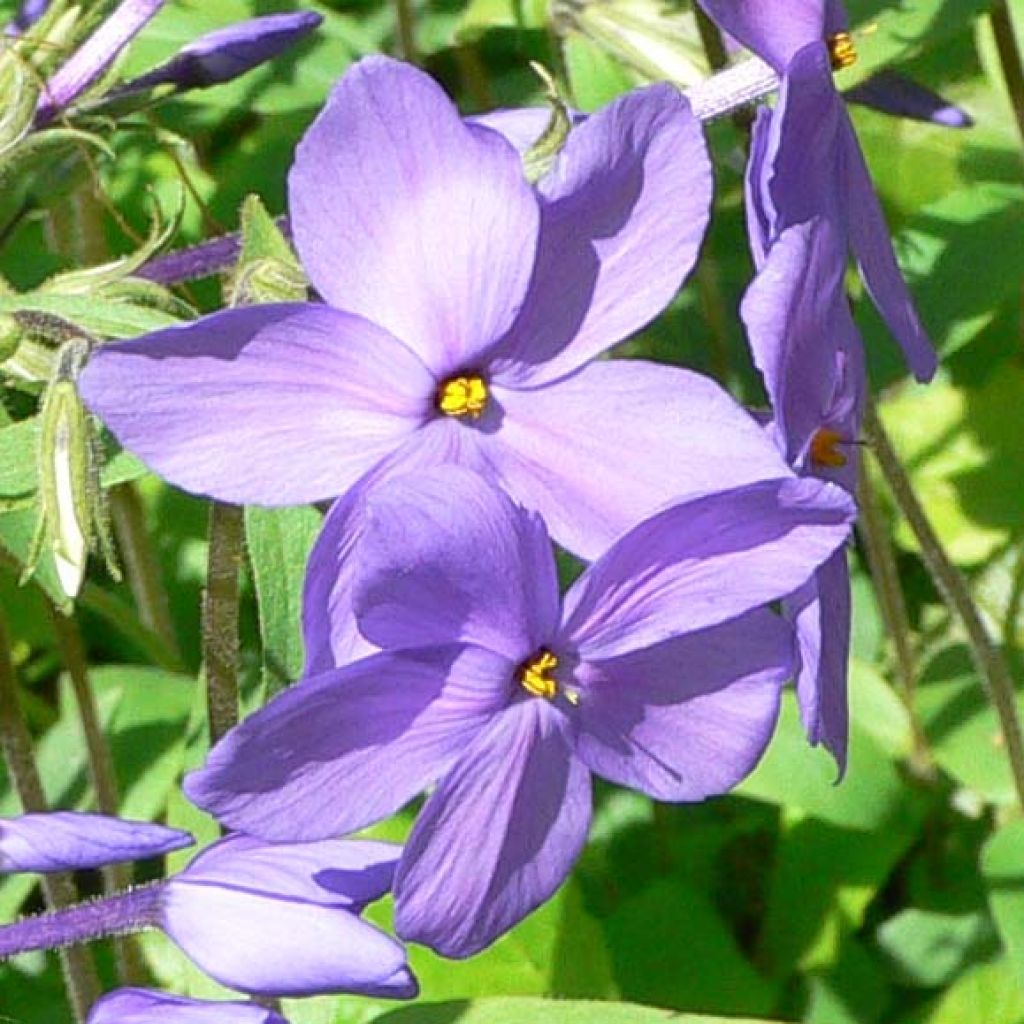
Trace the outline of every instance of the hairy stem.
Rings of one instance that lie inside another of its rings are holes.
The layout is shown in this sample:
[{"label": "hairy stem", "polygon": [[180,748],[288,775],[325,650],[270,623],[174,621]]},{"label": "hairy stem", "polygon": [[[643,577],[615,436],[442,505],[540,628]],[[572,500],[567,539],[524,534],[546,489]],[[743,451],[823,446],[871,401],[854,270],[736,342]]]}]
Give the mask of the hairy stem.
[{"label": "hairy stem", "polygon": [[162,584],[160,568],[146,527],[141,500],[134,484],[126,483],[110,490],[110,505],[113,524],[127,579],[139,612],[141,622],[160,638],[168,650],[178,656],[178,650],[165,589]]},{"label": "hairy stem", "polygon": [[[10,780],[26,812],[45,812],[48,808],[33,754],[32,741],[22,716],[18,700],[17,686],[5,620],[0,617],[0,744]],[[67,949],[60,952],[60,960],[69,1000],[76,1020],[83,1023],[100,990],[94,964],[87,950]],[[71,876],[66,874],[43,875],[40,882],[46,904],[53,911],[76,902],[77,893]]]},{"label": "hairy stem", "polygon": [[1007,0],[994,0],[990,14],[990,18],[999,58],[1017,126],[1023,144],[1024,142],[1024,68],[1014,29],[1012,17]]},{"label": "hairy stem", "polygon": [[[100,723],[98,711],[88,673],[87,659],[80,631],[74,618],[65,616],[51,606],[50,614],[61,657],[70,678],[84,737],[90,774],[100,812],[116,817],[120,806],[119,791],[110,750]],[[140,985],[145,983],[147,975],[139,950],[129,937],[114,939],[114,949],[120,983],[127,985]],[[132,866],[126,863],[107,865],[102,868],[104,892],[108,896],[131,885],[133,880]]]},{"label": "hairy stem", "polygon": [[123,936],[157,926],[160,920],[161,892],[164,884],[158,882],[98,899],[82,902],[43,914],[23,918],[13,923],[0,927],[0,960],[31,951],[55,949],[69,950],[77,944],[113,936]]},{"label": "hairy stem", "polygon": [[869,402],[865,415],[865,423],[875,456],[898,507],[908,522],[920,546],[922,559],[933,581],[949,607],[961,620],[966,631],[973,660],[998,715],[1019,803],[1024,809],[1024,740],[1017,708],[1014,684],[1007,664],[998,648],[991,640],[964,578],[948,557],[922,507],[879,419],[873,405]]},{"label": "hairy stem", "polygon": [[916,681],[916,665],[909,617],[899,576],[894,549],[879,506],[875,489],[867,473],[861,471],[858,491],[859,518],[858,526],[886,629],[893,643],[899,692],[909,717],[913,747],[911,760],[916,774],[929,775],[933,770],[928,743],[917,710],[915,697]]},{"label": "hairy stem", "polygon": [[207,689],[208,721],[211,744],[215,743],[237,723],[239,695],[237,672],[239,575],[244,543],[243,508],[214,501],[210,509],[208,537],[209,547],[207,582],[203,603],[202,626],[203,657]]}]

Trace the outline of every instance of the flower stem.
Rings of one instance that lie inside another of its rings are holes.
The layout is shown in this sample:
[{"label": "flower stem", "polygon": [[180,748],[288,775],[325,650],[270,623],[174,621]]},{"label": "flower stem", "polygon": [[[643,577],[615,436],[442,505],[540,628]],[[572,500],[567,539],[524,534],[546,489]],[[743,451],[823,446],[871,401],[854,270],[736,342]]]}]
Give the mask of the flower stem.
[{"label": "flower stem", "polygon": [[159,925],[163,883],[157,882],[102,898],[79,903],[43,914],[23,918],[13,923],[0,927],[0,960],[31,951],[55,949],[66,950],[76,944],[104,938],[138,932]]},{"label": "flower stem", "polygon": [[872,404],[868,403],[865,415],[865,424],[874,454],[898,507],[908,522],[920,546],[922,559],[933,581],[949,607],[961,620],[966,631],[973,660],[998,715],[1019,803],[1024,809],[1024,744],[1013,682],[1007,663],[989,636],[964,578],[948,557],[915,494],[910,483]]},{"label": "flower stem", "polygon": [[203,659],[207,689],[208,722],[211,744],[215,743],[238,722],[239,692],[237,674],[239,577],[244,538],[243,508],[214,501],[210,509],[208,534],[209,544],[207,583],[203,604],[202,627]]},{"label": "flower stem", "polygon": [[418,56],[415,35],[415,20],[412,8],[411,0],[393,0],[397,31],[399,56],[404,60],[413,64],[418,63]]},{"label": "flower stem", "polygon": [[[33,754],[31,738],[21,714],[10,645],[4,620],[0,616],[0,744],[10,780],[26,812],[45,812],[47,804]],[[87,950],[70,949],[61,951],[60,960],[69,999],[76,1021],[84,1021],[93,1002],[98,998],[100,990],[94,964]],[[64,874],[43,875],[40,883],[47,906],[53,910],[69,905],[78,898],[71,876]]]},{"label": "flower stem", "polygon": [[900,695],[909,717],[912,743],[911,765],[918,776],[925,777],[932,775],[934,770],[927,740],[917,712],[915,696],[916,682],[916,664],[911,639],[911,629],[905,599],[899,578],[894,549],[880,509],[874,486],[867,473],[861,471],[858,492],[859,518],[858,525],[885,625],[893,644]]},{"label": "flower stem", "polygon": [[994,0],[990,14],[990,20],[994,35],[998,54],[1018,130],[1024,143],[1024,68],[1014,29],[1012,17],[1007,0]]},{"label": "flower stem", "polygon": [[[96,795],[98,809],[104,814],[114,816],[118,814],[120,802],[117,782],[109,746],[103,732],[90,680],[83,641],[75,619],[64,615],[51,605],[49,610],[61,657],[70,678],[84,737],[90,774]],[[139,985],[146,981],[146,971],[136,945],[128,938],[116,938],[113,943],[119,978],[123,985]],[[109,896],[132,885],[133,873],[131,864],[110,864],[102,869],[104,893]]]},{"label": "flower stem", "polygon": [[178,657],[178,649],[165,590],[162,584],[160,568],[147,531],[141,502],[136,486],[128,482],[110,490],[110,506],[113,523],[125,569],[125,573],[143,624],[159,637],[169,651]]}]

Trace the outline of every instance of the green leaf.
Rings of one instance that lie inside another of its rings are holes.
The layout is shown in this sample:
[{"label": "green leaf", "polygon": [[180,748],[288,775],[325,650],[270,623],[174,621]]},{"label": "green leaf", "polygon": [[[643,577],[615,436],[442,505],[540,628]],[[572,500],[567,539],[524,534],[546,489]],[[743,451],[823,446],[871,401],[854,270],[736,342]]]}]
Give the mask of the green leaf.
[{"label": "green leaf", "polygon": [[36,418],[30,418],[0,429],[0,499],[16,498],[29,495],[36,489],[36,452],[38,440],[38,426]]},{"label": "green leaf", "polygon": [[166,328],[180,322],[177,318],[163,311],[147,306],[100,299],[95,296],[48,294],[41,291],[13,296],[0,296],[0,313],[37,312],[58,317],[93,335],[105,338],[129,338]]},{"label": "green leaf", "polygon": [[635,79],[612,57],[590,40],[577,33],[570,33],[564,40],[563,49],[571,93],[578,108],[585,111],[593,111],[605,105],[634,87]]},{"label": "green leaf", "polygon": [[689,1014],[622,1003],[586,1001],[559,1001],[525,998],[494,998],[474,1001],[413,1006],[396,1010],[377,1019],[378,1024],[670,1024],[769,1024],[748,1018],[724,1018]]},{"label": "green leaf", "polygon": [[[0,544],[22,569],[27,565],[36,533],[39,516],[39,510],[34,506],[0,513]],[[51,553],[46,550],[39,561],[27,586],[34,584],[40,587],[58,607],[67,608],[69,603],[58,578]]]},{"label": "green leaf", "polygon": [[1007,959],[1024,991],[1024,820],[1017,819],[1004,824],[986,843],[982,855],[981,868],[988,893],[989,903],[1007,955]]},{"label": "green leaf", "polygon": [[884,923],[877,931],[877,941],[885,955],[896,981],[901,985],[920,987],[937,987],[949,984],[968,966],[989,957],[998,947],[990,919],[985,914],[975,913],[954,915],[909,908],[897,914]]},{"label": "green leaf", "polygon": [[1003,961],[977,967],[959,978],[943,995],[930,1012],[918,1019],[919,1024],[1024,1024],[1024,994],[1018,980]]},{"label": "green leaf", "polygon": [[240,220],[241,226],[242,248],[230,287],[230,304],[235,306],[277,302],[300,302],[306,300],[308,284],[303,270],[285,238],[268,213],[257,195],[249,194],[243,203]]},{"label": "green leaf", "polygon": [[301,675],[304,655],[301,627],[302,591],[308,557],[321,525],[321,516],[313,507],[271,508],[246,507],[245,512],[246,541],[257,595],[262,642],[263,676],[269,697]]}]

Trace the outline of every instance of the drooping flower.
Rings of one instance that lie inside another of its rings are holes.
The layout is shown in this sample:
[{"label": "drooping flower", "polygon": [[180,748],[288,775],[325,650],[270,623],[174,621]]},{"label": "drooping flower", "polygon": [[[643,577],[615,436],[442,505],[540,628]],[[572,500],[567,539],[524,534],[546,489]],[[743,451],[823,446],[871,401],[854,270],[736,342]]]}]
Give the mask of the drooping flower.
[{"label": "drooping flower", "polygon": [[475,474],[450,466],[389,481],[369,493],[359,552],[355,608],[359,628],[381,652],[293,687],[230,732],[185,784],[189,797],[231,826],[276,839],[342,834],[384,817],[436,782],[404,851],[395,884],[398,933],[456,958],[481,950],[556,891],[585,842],[589,822],[591,772],[664,800],[696,801],[732,788],[757,762],[774,728],[781,685],[791,670],[791,632],[762,605],[796,590],[845,539],[854,508],[841,488],[809,478],[765,481],[670,507],[626,533],[572,586],[561,609],[551,544],[544,523]]},{"label": "drooping flower", "polygon": [[0,872],[28,872],[47,873],[94,868],[113,863],[156,856],[189,846],[195,840],[186,832],[147,823],[130,821],[98,814],[70,812],[24,814],[14,818],[0,818]]},{"label": "drooping flower", "polygon": [[[837,482],[852,495],[856,492],[858,458],[856,453],[866,392],[862,344],[844,291],[844,263],[833,223],[821,217],[787,228],[769,250],[761,270],[746,293],[741,308],[755,362],[762,374],[774,414],[770,428],[784,457],[797,472]],[[841,771],[845,768],[848,732],[847,691],[851,603],[846,551],[840,549],[817,570],[812,580],[784,602],[786,614],[795,623],[800,660],[796,686],[805,728],[812,743],[822,743],[834,754]]]},{"label": "drooping flower", "polygon": [[287,1024],[284,1017],[253,1002],[215,1002],[193,999],[140,988],[122,988],[106,994],[91,1009],[86,1024]]},{"label": "drooping flower", "polygon": [[334,840],[314,843],[268,844],[244,835],[232,835],[203,850],[185,869],[167,880],[0,926],[0,958],[156,927],[162,929],[196,965],[220,983],[249,994],[279,996],[350,992],[401,999],[414,997],[418,989],[401,944],[359,917],[364,907],[390,890],[400,848],[386,843]]},{"label": "drooping flower", "polygon": [[763,263],[768,250],[788,227],[820,216],[832,221],[840,241],[839,254],[844,263],[847,249],[853,252],[867,290],[888,327],[902,347],[910,369],[919,380],[930,380],[936,369],[936,357],[898,267],[885,219],[846,107],[833,81],[833,66],[842,66],[856,59],[855,45],[848,31],[845,12],[837,0],[699,0],[710,16],[725,30],[774,67],[782,78],[779,99],[774,110],[763,109],[756,120],[747,175],[748,214],[758,267]]},{"label": "drooping flower", "polygon": [[715,383],[686,371],[635,360],[592,361],[597,355],[645,325],[674,295],[696,259],[708,216],[712,180],[702,133],[676,89],[663,84],[626,95],[573,130],[550,172],[531,189],[515,148],[490,127],[465,123],[435,82],[412,67],[376,56],[350,69],[300,144],[289,180],[291,227],[298,252],[314,286],[330,305],[270,305],[223,311],[192,324],[96,351],[79,382],[86,401],[123,443],[169,480],[190,490],[238,503],[289,504],[347,496],[334,506],[309,564],[306,637],[310,670],[323,670],[366,648],[358,639],[328,628],[327,609],[349,604],[351,577],[345,558],[358,533],[358,491],[353,489],[412,465],[457,462],[482,472],[545,517],[557,542],[583,557],[593,557],[623,531],[671,500],[787,473],[777,453],[750,418]]}]

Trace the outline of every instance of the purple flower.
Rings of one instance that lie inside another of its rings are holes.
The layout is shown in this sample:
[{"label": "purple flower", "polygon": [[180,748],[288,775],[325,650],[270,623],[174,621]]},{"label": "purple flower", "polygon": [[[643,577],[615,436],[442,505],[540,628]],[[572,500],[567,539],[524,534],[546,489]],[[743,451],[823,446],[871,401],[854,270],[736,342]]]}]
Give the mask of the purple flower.
[{"label": "purple flower", "polygon": [[474,474],[452,466],[389,481],[368,495],[355,598],[359,628],[382,652],[289,689],[226,736],[185,784],[189,797],[230,825],[275,839],[343,834],[386,816],[436,782],[403,853],[395,884],[398,933],[451,957],[465,957],[481,949],[555,893],[585,842],[590,815],[591,772],[664,800],[691,801],[727,791],[752,769],[774,730],[780,687],[791,669],[791,632],[761,605],[794,591],[844,541],[854,509],[848,496],[836,486],[807,478],[766,481],[670,507],[628,532],[578,579],[560,610],[556,569],[545,523]]},{"label": "purple flower", "polygon": [[[844,290],[844,263],[834,225],[822,217],[786,229],[771,248],[762,267],[743,300],[741,310],[756,363],[763,376],[774,414],[771,430],[785,458],[798,473],[835,481],[852,494],[856,492],[857,464],[856,450],[866,392],[862,345]],[[839,550],[815,572],[813,579],[784,602],[784,610],[796,627],[800,659],[796,685],[805,727],[811,743],[823,743],[835,757],[841,771],[845,768],[848,736],[847,689],[851,604],[846,552]]]},{"label": "purple flower", "polygon": [[124,48],[158,12],[165,0],[123,0],[119,6],[53,76],[47,81],[36,110],[35,123],[40,126],[49,123],[60,111],[68,106],[100,78]]},{"label": "purple flower", "polygon": [[94,814],[71,812],[25,814],[15,818],[0,818],[0,872],[31,872],[46,873],[93,868],[112,863],[156,856],[191,845],[194,841],[188,833],[166,827]]},{"label": "purple flower", "polygon": [[350,602],[351,574],[344,557],[357,540],[359,496],[371,482],[409,467],[457,461],[488,476],[544,516],[556,541],[583,557],[594,557],[617,535],[671,500],[786,474],[785,464],[751,419],[715,383],[686,371],[638,361],[593,361],[597,355],[648,323],[671,299],[696,259],[708,216],[712,179],[701,131],[676,89],[664,84],[629,94],[586,120],[571,133],[555,165],[535,190],[526,182],[517,150],[493,129],[464,122],[433,80],[410,67],[379,56],[362,61],[346,75],[298,148],[289,181],[291,224],[296,246],[315,288],[331,305],[273,305],[223,311],[186,326],[97,350],[80,380],[83,398],[125,444],[171,481],[193,491],[240,503],[289,504],[346,496],[328,515],[307,583],[306,639],[310,670],[323,670],[366,649],[358,638],[328,626],[327,611]]},{"label": "purple flower", "polygon": [[207,33],[185,46],[166,63],[112,91],[115,96],[149,89],[162,84],[173,84],[180,90],[205,87],[229,81],[272,59],[297,43],[321,24],[323,16],[308,11],[272,15],[254,18]]},{"label": "purple flower", "polygon": [[280,1015],[254,1003],[201,1001],[140,988],[123,988],[105,995],[94,1005],[85,1024],[288,1024]]},{"label": "purple flower", "polygon": [[910,369],[919,380],[929,380],[936,369],[936,357],[899,270],[883,214],[843,99],[833,83],[832,66],[856,59],[841,3],[825,0],[699,0],[712,18],[724,29],[773,66],[781,76],[780,98],[774,110],[762,109],[755,124],[747,177],[748,214],[759,267],[769,249],[787,228],[821,215],[833,222],[840,242],[839,254],[844,261],[846,249],[853,250],[865,286],[886,323],[902,347]]},{"label": "purple flower", "polygon": [[24,0],[15,16],[4,29],[4,34],[8,36],[20,35],[39,21],[49,6],[51,0]]},{"label": "purple flower", "polygon": [[400,849],[388,843],[331,840],[325,842],[275,845],[235,834],[205,849],[182,871],[168,880],[0,926],[0,959],[32,950],[42,950],[153,927],[161,928],[197,966],[222,984],[250,994],[303,996],[343,991],[395,998],[412,998],[418,990],[401,945],[358,917],[366,905],[390,890]]},{"label": "purple flower", "polygon": [[164,883],[159,892],[159,925],[202,970],[226,986],[252,994],[301,996],[343,991],[401,999],[414,997],[418,987],[406,963],[405,950],[388,935],[358,917],[364,907],[390,890],[400,848],[385,843],[340,840],[312,843],[275,845],[235,834],[205,849],[180,873]]}]

